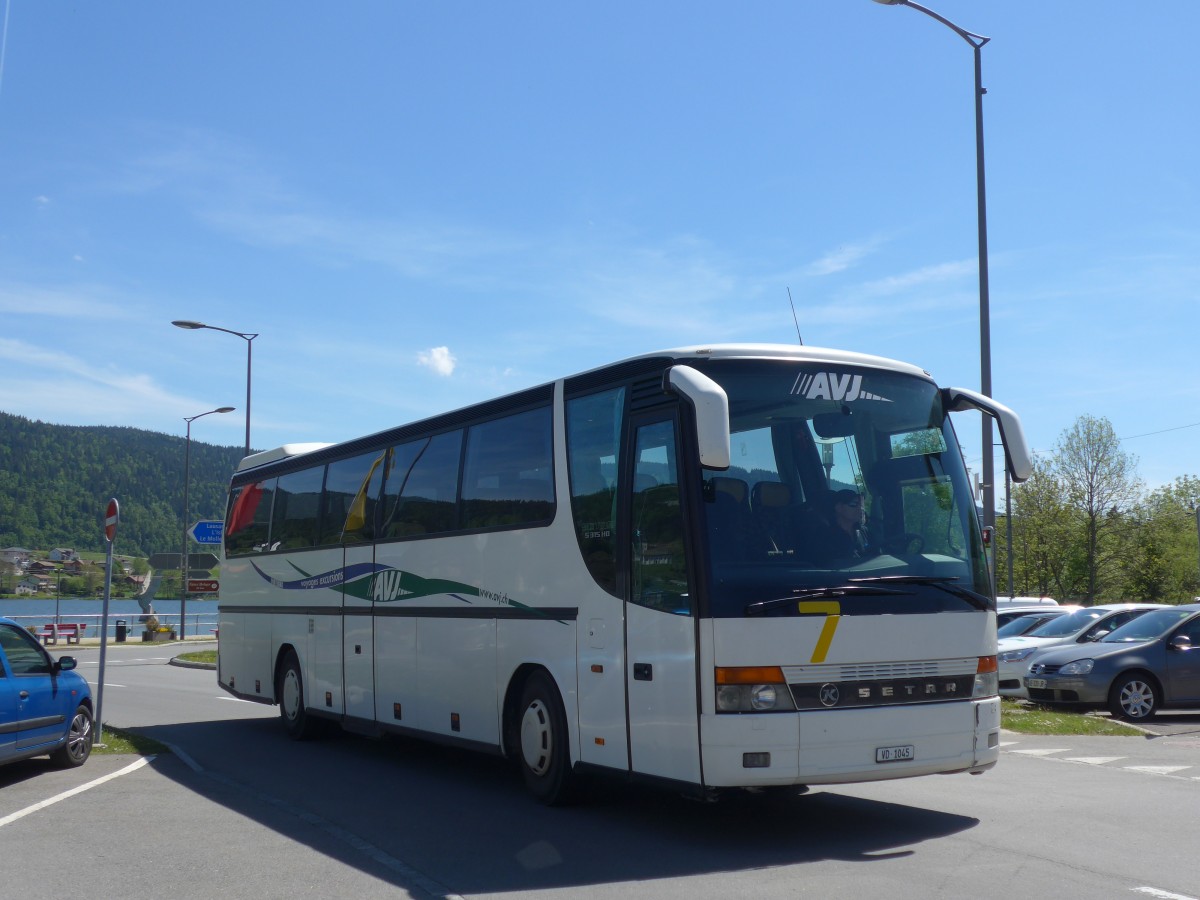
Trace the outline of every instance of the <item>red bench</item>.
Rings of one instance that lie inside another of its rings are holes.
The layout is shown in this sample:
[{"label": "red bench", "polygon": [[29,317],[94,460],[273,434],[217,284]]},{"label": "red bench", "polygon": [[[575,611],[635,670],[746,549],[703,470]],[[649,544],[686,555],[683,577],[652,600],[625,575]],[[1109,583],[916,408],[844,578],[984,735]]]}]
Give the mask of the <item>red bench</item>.
[{"label": "red bench", "polygon": [[39,635],[45,645],[57,644],[59,638],[64,637],[68,644],[79,644],[81,635],[86,628],[86,623],[49,623],[43,627]]}]

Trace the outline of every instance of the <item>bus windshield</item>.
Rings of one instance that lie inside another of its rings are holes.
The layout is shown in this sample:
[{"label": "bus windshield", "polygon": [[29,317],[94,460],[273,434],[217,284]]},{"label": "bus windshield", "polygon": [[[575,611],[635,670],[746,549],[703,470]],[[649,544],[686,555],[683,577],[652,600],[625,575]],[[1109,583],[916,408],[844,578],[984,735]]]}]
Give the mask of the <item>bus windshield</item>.
[{"label": "bus windshield", "polygon": [[837,596],[847,612],[861,606],[863,612],[973,610],[993,607],[978,518],[964,464],[937,386],[925,378],[903,373],[834,363],[805,363],[764,360],[711,360],[702,370],[725,389],[730,403],[731,467],[726,471],[704,471],[702,497],[710,614],[719,617],[796,614],[797,604],[788,600]]}]

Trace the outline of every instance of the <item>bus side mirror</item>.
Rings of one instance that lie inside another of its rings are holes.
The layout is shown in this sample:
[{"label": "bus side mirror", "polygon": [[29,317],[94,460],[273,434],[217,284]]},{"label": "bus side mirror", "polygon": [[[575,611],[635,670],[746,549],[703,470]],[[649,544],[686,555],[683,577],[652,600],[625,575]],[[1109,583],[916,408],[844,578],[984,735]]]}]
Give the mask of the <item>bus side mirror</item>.
[{"label": "bus side mirror", "polygon": [[948,413],[975,409],[994,418],[998,425],[1006,456],[1007,468],[1014,482],[1025,482],[1032,474],[1033,469],[1031,453],[1020,420],[1012,410],[984,395],[964,388],[951,387],[942,389],[943,406]]},{"label": "bus side mirror", "polygon": [[667,370],[663,387],[667,392],[675,393],[687,400],[693,408],[696,428],[700,463],[705,469],[727,470],[731,463],[729,413],[729,404],[727,395],[723,388],[710,378],[697,370],[685,365],[676,365]]}]

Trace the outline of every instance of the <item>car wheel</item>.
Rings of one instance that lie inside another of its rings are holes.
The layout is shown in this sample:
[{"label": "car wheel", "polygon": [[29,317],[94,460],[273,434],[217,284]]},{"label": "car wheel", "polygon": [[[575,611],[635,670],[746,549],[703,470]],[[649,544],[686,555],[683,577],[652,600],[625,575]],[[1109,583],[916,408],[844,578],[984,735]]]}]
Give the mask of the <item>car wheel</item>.
[{"label": "car wheel", "polygon": [[1147,721],[1155,715],[1160,704],[1158,689],[1151,679],[1142,674],[1136,673],[1123,676],[1114,683],[1109,695],[1109,710],[1114,717],[1130,721]]},{"label": "car wheel", "polygon": [[288,734],[293,740],[306,740],[317,736],[321,732],[320,725],[307,711],[305,701],[305,692],[302,673],[298,658],[294,651],[289,651],[285,657],[280,671],[277,695],[279,701],[280,715]]},{"label": "car wheel", "polygon": [[539,801],[547,805],[559,805],[569,802],[573,793],[573,784],[565,713],[560,696],[551,678],[544,672],[539,671],[530,676],[523,689],[519,709],[518,733],[519,737],[519,761],[526,786]]},{"label": "car wheel", "polygon": [[80,704],[72,717],[64,745],[50,755],[53,764],[62,768],[71,768],[83,765],[89,757],[93,746],[93,718],[89,707]]}]

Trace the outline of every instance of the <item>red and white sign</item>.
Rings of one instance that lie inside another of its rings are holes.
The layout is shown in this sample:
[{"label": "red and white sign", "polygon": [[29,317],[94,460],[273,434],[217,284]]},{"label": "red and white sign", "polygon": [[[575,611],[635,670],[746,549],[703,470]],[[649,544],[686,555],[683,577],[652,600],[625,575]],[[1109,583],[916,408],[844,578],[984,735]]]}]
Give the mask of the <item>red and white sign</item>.
[{"label": "red and white sign", "polygon": [[189,593],[214,593],[219,591],[219,580],[215,579],[189,579],[187,583],[187,589]]},{"label": "red and white sign", "polygon": [[106,511],[104,528],[106,540],[110,543],[114,540],[116,533],[119,520],[119,506],[117,500],[114,498],[109,500]]}]

